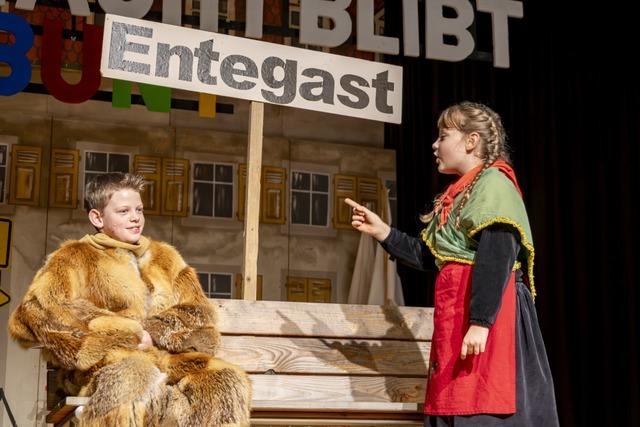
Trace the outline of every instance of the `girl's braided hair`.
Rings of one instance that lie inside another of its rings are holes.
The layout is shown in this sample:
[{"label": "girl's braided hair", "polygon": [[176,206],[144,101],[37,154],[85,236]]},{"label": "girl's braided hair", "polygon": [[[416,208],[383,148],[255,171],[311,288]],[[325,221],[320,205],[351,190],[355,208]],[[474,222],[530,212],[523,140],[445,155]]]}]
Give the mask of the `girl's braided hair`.
[{"label": "girl's braided hair", "polygon": [[[441,113],[437,123],[438,128],[455,129],[467,135],[474,132],[478,133],[480,137],[480,144],[479,155],[483,162],[483,167],[470,184],[466,187],[461,200],[456,210],[455,226],[459,229],[461,212],[468,200],[475,185],[484,172],[497,160],[510,161],[509,151],[506,140],[506,136],[500,116],[490,108],[482,104],[465,101],[449,107]],[[432,212],[420,218],[425,222],[430,221],[435,214],[436,206]]]}]

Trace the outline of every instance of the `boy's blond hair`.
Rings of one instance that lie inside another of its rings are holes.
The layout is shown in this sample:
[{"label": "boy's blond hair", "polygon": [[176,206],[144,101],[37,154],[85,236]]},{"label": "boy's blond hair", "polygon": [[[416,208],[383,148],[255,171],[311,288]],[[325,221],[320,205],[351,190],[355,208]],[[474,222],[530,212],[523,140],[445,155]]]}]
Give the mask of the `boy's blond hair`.
[{"label": "boy's blond hair", "polygon": [[85,195],[85,200],[88,212],[94,209],[102,211],[109,201],[114,192],[121,190],[128,189],[135,191],[139,193],[143,191],[145,181],[143,177],[135,174],[118,172],[113,172],[105,174],[99,175],[89,182],[86,188]]}]

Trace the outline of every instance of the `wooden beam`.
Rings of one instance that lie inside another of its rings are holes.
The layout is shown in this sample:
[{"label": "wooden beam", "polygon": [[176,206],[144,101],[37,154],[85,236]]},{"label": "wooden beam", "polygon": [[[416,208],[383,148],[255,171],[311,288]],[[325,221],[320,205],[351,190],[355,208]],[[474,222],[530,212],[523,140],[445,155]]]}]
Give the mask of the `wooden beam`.
[{"label": "wooden beam", "polygon": [[269,371],[282,374],[359,375],[411,376],[426,378],[428,371],[428,363],[431,343],[399,340],[364,340],[324,338],[305,338],[262,336],[242,336],[224,335],[221,339],[221,344],[215,356],[225,360],[231,360],[234,364],[251,373],[263,373]]},{"label": "wooden beam", "polygon": [[264,104],[259,102],[251,101],[250,106],[249,124],[248,135],[246,197],[245,210],[244,237],[243,264],[243,299],[256,301],[257,291],[257,262],[259,246],[259,224],[260,206],[262,154],[263,136]]},{"label": "wooden beam", "polygon": [[424,401],[426,381],[424,377],[351,376],[315,375],[261,375],[249,375],[252,382],[253,391],[252,396],[254,402],[261,401],[271,402],[273,410],[288,408],[297,405],[307,404],[307,408],[311,409],[311,405],[323,405],[327,410],[338,404],[345,413],[350,407],[367,404],[370,411],[373,407],[385,408],[391,404],[406,403],[420,404]]},{"label": "wooden beam", "polygon": [[433,331],[433,308],[343,304],[310,303],[277,301],[252,301],[217,299],[211,299],[219,314],[217,326],[222,334],[288,336],[357,339],[396,339],[418,341],[430,341]]}]

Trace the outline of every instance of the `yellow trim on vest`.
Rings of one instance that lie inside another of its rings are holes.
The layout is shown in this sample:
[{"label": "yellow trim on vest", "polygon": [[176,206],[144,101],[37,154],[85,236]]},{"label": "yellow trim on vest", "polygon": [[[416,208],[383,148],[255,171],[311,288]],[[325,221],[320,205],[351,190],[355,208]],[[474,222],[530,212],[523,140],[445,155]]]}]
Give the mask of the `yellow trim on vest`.
[{"label": "yellow trim on vest", "polygon": [[421,230],[421,237],[431,252],[436,258],[439,261],[443,263],[446,262],[455,262],[472,265],[473,265],[475,261],[457,257],[446,256],[439,254],[426,237],[426,229]]},{"label": "yellow trim on vest", "polygon": [[528,241],[525,233],[520,224],[506,217],[496,217],[480,224],[474,228],[468,233],[468,237],[472,238],[477,233],[487,227],[497,223],[510,225],[517,229],[521,238],[521,244],[529,251],[527,260],[528,266],[527,274],[529,279],[532,298],[535,299],[536,293],[534,282],[533,268],[535,252],[532,242]]}]

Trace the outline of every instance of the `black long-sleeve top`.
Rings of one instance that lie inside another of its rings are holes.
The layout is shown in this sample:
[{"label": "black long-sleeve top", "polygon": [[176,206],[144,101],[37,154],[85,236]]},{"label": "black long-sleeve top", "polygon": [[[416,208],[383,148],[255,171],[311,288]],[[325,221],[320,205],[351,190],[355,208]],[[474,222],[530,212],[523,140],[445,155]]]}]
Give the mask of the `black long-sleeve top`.
[{"label": "black long-sleeve top", "polygon": [[[494,322],[502,300],[502,296],[510,275],[520,247],[514,230],[508,226],[500,224],[495,224],[483,230],[480,235],[479,243],[474,262],[472,277],[469,322],[473,324],[490,327]],[[419,238],[410,236],[392,227],[390,233],[384,241],[380,242],[383,248],[394,257],[403,263],[415,269],[424,270],[434,263],[434,258],[424,242]]]}]

